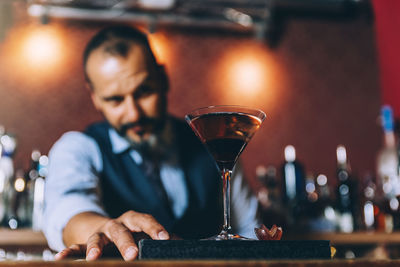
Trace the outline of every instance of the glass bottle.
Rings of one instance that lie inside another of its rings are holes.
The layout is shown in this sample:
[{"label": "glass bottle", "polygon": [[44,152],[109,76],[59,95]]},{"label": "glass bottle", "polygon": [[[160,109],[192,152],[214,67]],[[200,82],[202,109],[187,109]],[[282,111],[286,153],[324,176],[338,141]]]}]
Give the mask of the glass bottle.
[{"label": "glass bottle", "polygon": [[286,207],[288,224],[297,227],[301,225],[305,216],[303,212],[306,197],[305,188],[305,183],[303,166],[296,160],[296,151],[293,145],[287,145],[284,150],[284,156],[285,160],[282,167],[282,172],[283,176],[282,183],[282,202]]},{"label": "glass bottle", "polygon": [[[377,155],[377,167],[376,165],[378,184],[382,190],[384,198],[383,205],[385,209],[387,225],[393,225],[392,230],[399,229],[400,225],[399,212],[399,204],[398,197],[400,193],[399,170],[399,159],[396,144],[396,137],[394,131],[393,111],[391,107],[387,105],[384,105],[381,110],[381,120],[383,131],[383,144]],[[385,231],[391,231],[390,226]]]},{"label": "glass bottle", "polygon": [[356,187],[353,180],[351,178],[350,167],[347,160],[347,153],[346,149],[343,145],[339,145],[336,150],[337,160],[337,187],[336,191],[337,201],[336,207],[339,215],[338,223],[339,231],[348,233],[354,231],[355,227],[355,209],[354,211],[356,200]]}]

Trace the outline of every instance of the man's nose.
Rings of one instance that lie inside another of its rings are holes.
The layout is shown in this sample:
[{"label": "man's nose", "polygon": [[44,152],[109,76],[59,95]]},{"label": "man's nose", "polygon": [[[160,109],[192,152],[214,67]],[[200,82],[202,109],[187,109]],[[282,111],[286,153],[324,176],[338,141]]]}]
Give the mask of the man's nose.
[{"label": "man's nose", "polygon": [[141,109],[137,101],[131,96],[132,97],[128,97],[126,102],[125,105],[125,121],[133,122],[138,121],[141,115]]}]

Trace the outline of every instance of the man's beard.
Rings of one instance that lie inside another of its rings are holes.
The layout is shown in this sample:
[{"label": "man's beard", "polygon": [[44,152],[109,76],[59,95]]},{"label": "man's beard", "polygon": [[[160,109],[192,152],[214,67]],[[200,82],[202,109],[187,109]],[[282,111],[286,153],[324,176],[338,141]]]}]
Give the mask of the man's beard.
[{"label": "man's beard", "polygon": [[165,123],[165,119],[163,118],[142,117],[138,120],[139,121],[122,124],[119,129],[117,129],[118,134],[123,137],[127,138],[128,140],[132,142],[137,143],[136,141],[132,140],[127,135],[127,131],[132,128],[136,127],[140,127],[141,129],[142,130],[135,133],[140,137],[141,141],[143,136],[143,135],[147,133],[151,135],[157,135],[161,132],[164,127]]}]

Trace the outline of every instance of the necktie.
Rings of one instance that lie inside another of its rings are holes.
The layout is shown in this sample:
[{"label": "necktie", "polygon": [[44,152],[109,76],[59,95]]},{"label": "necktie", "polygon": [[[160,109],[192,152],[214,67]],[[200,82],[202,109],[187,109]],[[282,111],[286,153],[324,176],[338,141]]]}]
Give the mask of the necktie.
[{"label": "necktie", "polygon": [[159,199],[161,200],[160,205],[163,205],[168,211],[172,213],[171,205],[170,204],[170,200],[166,192],[160,177],[160,166],[159,161],[156,156],[154,156],[148,155],[151,153],[142,153],[142,156],[143,160],[141,166],[142,169],[149,182],[150,182]]}]

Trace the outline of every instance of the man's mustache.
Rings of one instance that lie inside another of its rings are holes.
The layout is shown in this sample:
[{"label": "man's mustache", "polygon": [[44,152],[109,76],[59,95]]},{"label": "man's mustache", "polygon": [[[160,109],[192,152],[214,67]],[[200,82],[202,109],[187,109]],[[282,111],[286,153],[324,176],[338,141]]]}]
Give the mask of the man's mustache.
[{"label": "man's mustache", "polygon": [[[122,136],[126,135],[127,130],[138,126],[142,128],[143,128],[143,130],[149,126],[153,126],[153,127],[159,124],[159,119],[152,118],[148,117],[143,117],[138,120],[139,121],[126,123],[121,125],[119,132]],[[137,134],[142,134],[145,132],[141,133],[140,132]]]}]

